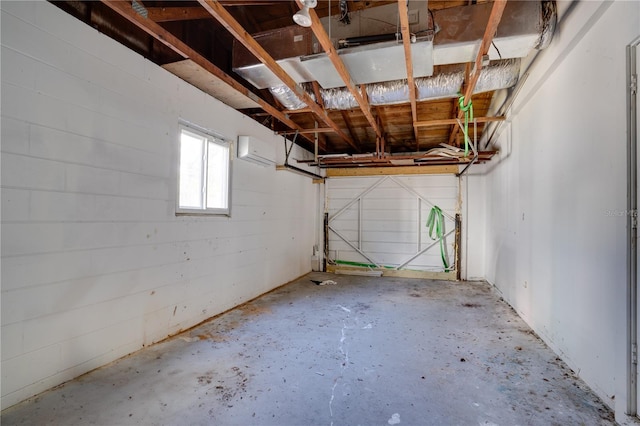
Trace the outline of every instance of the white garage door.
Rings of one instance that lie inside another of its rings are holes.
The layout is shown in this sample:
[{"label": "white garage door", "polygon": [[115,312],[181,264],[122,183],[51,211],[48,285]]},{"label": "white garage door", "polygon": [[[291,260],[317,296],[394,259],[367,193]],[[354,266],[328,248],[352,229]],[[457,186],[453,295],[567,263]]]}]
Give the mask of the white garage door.
[{"label": "white garage door", "polygon": [[[331,178],[327,180],[328,242],[327,260],[330,265],[381,269],[385,271],[419,271],[456,273],[456,212],[460,210],[458,178],[453,175],[413,175],[409,176],[360,177]],[[427,222],[433,209],[436,221],[442,224],[442,232],[437,235],[435,222],[430,236]],[[442,212],[441,217],[435,208]]]}]

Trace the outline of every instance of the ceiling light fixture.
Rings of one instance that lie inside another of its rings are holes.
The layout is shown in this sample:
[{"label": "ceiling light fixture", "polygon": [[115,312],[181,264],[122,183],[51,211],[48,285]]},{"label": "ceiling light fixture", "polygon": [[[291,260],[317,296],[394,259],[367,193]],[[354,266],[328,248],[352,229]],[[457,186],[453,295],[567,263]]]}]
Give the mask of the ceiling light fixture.
[{"label": "ceiling light fixture", "polygon": [[309,9],[315,8],[317,5],[317,0],[301,0],[302,5],[303,3],[303,8],[293,15],[293,20],[299,25],[303,27],[309,27],[313,24],[309,13]]}]

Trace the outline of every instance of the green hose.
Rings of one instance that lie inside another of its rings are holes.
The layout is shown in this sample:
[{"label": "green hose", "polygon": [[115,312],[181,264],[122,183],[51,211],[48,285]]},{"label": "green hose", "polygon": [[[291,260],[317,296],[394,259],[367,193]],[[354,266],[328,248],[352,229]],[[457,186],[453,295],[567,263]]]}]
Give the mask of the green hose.
[{"label": "green hose", "polygon": [[[441,255],[445,271],[449,270],[448,262],[447,262],[445,249],[444,236],[444,216],[442,210],[438,206],[434,206],[431,210],[427,220],[426,227],[430,228],[429,229],[429,235],[432,240],[439,239],[440,243]],[[434,238],[434,229],[435,231],[436,238]]]},{"label": "green hose", "polygon": [[[378,268],[378,265],[351,261],[335,260],[334,263],[349,266],[363,267],[370,268]],[[392,266],[381,265],[382,268],[389,269],[394,269],[394,267]]]},{"label": "green hose", "polygon": [[465,99],[463,94],[459,94],[458,103],[459,101],[459,106],[460,110],[464,112],[464,126],[463,131],[465,143],[465,157],[467,157],[469,152],[469,142],[470,140],[468,134],[468,122],[473,120],[473,107],[471,99],[469,99],[468,103],[465,107],[464,103]]}]

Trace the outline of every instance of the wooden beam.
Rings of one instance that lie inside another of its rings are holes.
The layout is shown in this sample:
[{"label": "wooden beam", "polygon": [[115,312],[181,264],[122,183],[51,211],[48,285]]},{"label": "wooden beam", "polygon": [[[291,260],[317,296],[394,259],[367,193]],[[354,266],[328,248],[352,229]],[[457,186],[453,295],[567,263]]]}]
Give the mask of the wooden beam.
[{"label": "wooden beam", "polygon": [[281,0],[277,1],[278,0],[217,0],[224,6],[267,6],[281,4],[282,2]]},{"label": "wooden beam", "polygon": [[[287,115],[296,114],[308,113],[312,113],[312,111],[308,108],[302,108],[304,109],[293,110],[281,109],[282,113]],[[255,114],[251,114],[255,116],[260,116],[269,115],[271,114],[261,113],[257,113]],[[277,98],[273,100],[277,102]]]},{"label": "wooden beam", "polygon": [[326,177],[363,176],[394,175],[401,175],[405,174],[409,175],[420,174],[457,174],[459,170],[459,165],[435,165],[431,166],[402,166],[380,167],[358,167],[336,168],[326,168]]},{"label": "wooden beam", "polygon": [[[381,112],[381,107],[378,105],[375,109],[376,113],[376,117],[377,123],[380,129],[382,136],[378,137],[379,141],[377,141],[377,153],[379,158],[383,157],[385,153],[385,145],[386,141],[385,138],[386,134],[384,130],[385,126]],[[363,91],[364,96],[366,97],[366,92],[364,89],[364,85],[362,85]]]},{"label": "wooden beam", "polygon": [[[471,66],[471,62],[466,62],[465,67],[462,86],[461,85],[460,91],[461,93],[465,92],[466,86],[470,80]],[[453,117],[459,117],[460,109],[459,104],[459,100],[457,97],[452,100],[453,108]],[[457,122],[454,123],[456,124],[452,124],[449,133],[449,144],[454,144],[454,140],[456,137],[456,133],[453,133],[457,126]]]},{"label": "wooden beam", "polygon": [[211,19],[210,13],[200,7],[147,7],[146,9],[148,13],[148,18],[156,22],[164,22],[188,20]]},{"label": "wooden beam", "polygon": [[[311,9],[308,11],[312,21],[311,29],[318,40],[340,76],[343,80],[348,90],[354,97],[365,117],[379,138],[383,136],[372,113],[368,102],[360,93],[357,89],[355,84],[352,80],[346,67],[337,52],[331,40],[325,30],[315,10]],[[300,0],[296,1],[301,10],[303,6]]]},{"label": "wooden beam", "polygon": [[340,111],[340,112],[350,135],[359,146],[360,142],[358,137],[356,133],[355,132],[351,119],[347,111],[343,110]]},{"label": "wooden beam", "polygon": [[310,97],[302,87],[298,85],[261,45],[252,37],[218,1],[210,0],[198,0],[201,5],[217,20],[241,43],[291,90],[317,115],[320,120],[330,127],[343,139],[359,153],[361,149],[349,138],[328,115],[328,113]]},{"label": "wooden beam", "polygon": [[407,80],[411,107],[414,136],[417,144],[418,142],[418,129],[415,123],[417,122],[416,89],[413,74],[413,68],[411,48],[411,42],[409,29],[408,10],[407,0],[398,0],[399,16],[403,43],[405,55],[405,63],[407,74]]},{"label": "wooden beam", "polygon": [[[312,81],[312,85],[315,97],[316,97],[316,101],[324,110],[325,106],[324,101],[320,92],[320,87],[317,81]],[[327,138],[325,134],[318,134],[317,137],[320,145],[324,146],[326,151],[327,142]],[[354,139],[352,133],[349,133],[350,138],[352,139],[357,146],[360,146],[360,143]],[[289,3],[289,8],[294,9],[295,7],[293,3]],[[317,126],[317,121],[315,125]]]},{"label": "wooden beam", "polygon": [[[459,120],[455,118],[453,119],[444,119],[423,121],[419,121],[414,124],[417,127],[430,127],[452,125],[457,125],[457,120]],[[494,117],[473,117],[478,123],[482,123],[498,121],[503,121],[507,118],[504,116],[498,116]]]},{"label": "wooden beam", "polygon": [[[181,7],[146,7],[148,14],[148,18],[156,22],[165,22],[189,20],[207,19],[211,19],[211,15],[207,11],[200,7]],[[266,6],[278,4],[278,1],[266,0],[217,0],[224,6]]]},{"label": "wooden beam", "polygon": [[474,67],[471,74],[469,83],[465,89],[464,98],[465,107],[468,103],[478,80],[482,67],[483,57],[487,54],[496,32],[504,10],[506,6],[507,0],[495,0],[493,4],[491,12],[478,54],[475,61]]},{"label": "wooden beam", "polygon": [[253,13],[249,12],[247,8],[242,8],[238,10],[244,19],[247,24],[252,28],[254,33],[257,33],[262,31],[262,27],[261,26],[257,21]]},{"label": "wooden beam", "polygon": [[[320,87],[317,81],[312,81],[312,85],[316,101],[324,110],[325,106],[324,101],[320,92]],[[316,136],[318,140],[318,145],[323,146],[325,151],[327,146],[327,139],[325,134],[317,134]],[[361,146],[353,137],[353,135],[349,134],[351,138],[357,146]],[[293,3],[289,3],[289,9],[292,10],[296,7],[293,4]],[[315,125],[317,126],[317,121]],[[295,13],[295,11],[291,14]]]},{"label": "wooden beam", "polygon": [[[256,102],[262,109],[292,129],[302,130],[301,126],[294,122],[285,114],[281,112],[261,98],[251,92],[245,87],[235,80],[172,34],[150,19],[144,17],[133,10],[131,3],[122,1],[112,0],[101,0],[104,4],[172,50],[185,58],[188,58],[221,80],[240,93]],[[312,144],[313,140],[309,139]]]},{"label": "wooden beam", "polygon": [[317,81],[312,81],[312,85],[315,97],[316,97],[316,101],[321,107],[325,108],[324,100],[323,99],[320,91],[320,87]]},{"label": "wooden beam", "polygon": [[[494,36],[495,35],[507,2],[507,0],[495,0],[493,4],[483,38],[475,60],[474,67],[465,86],[463,105],[468,105],[481,72],[482,67],[483,57],[487,54]],[[460,127],[456,126],[452,130],[449,139],[449,143],[453,142]],[[464,114],[463,110],[459,110],[457,116],[460,120]]]},{"label": "wooden beam", "polygon": [[[312,128],[308,129],[304,129],[296,131],[300,134],[306,134],[323,133],[334,132],[334,128]],[[297,132],[295,131],[287,130],[289,131],[282,131],[276,132],[281,135],[286,134],[293,134]]]}]

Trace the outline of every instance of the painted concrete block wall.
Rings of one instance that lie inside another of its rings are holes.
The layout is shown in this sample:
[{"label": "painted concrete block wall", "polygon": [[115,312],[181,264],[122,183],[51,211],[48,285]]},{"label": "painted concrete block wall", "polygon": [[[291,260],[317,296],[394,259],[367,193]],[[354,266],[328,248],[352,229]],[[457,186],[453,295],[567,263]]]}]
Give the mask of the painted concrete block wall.
[{"label": "painted concrete block wall", "polygon": [[[291,280],[311,270],[310,261],[316,233],[317,192],[310,179],[234,159],[232,166],[232,218],[175,216],[179,119],[188,120],[234,140],[239,134],[256,136],[277,146],[280,161],[283,157],[282,138],[111,40],[46,2],[1,2],[2,81],[2,274],[2,408],[6,407],[202,321]],[[298,158],[308,153],[295,151]]]},{"label": "painted concrete block wall", "polygon": [[541,54],[515,104],[498,142],[500,158],[488,165],[486,176],[470,177],[484,187],[486,211],[485,258],[486,278],[502,292],[505,298],[532,327],[597,393],[605,402],[620,412],[626,398],[624,368],[625,363],[626,199],[626,121],[625,46],[640,34],[640,2],[617,1],[610,3],[596,2],[562,3],[558,6],[568,11],[561,21],[551,46]]}]

